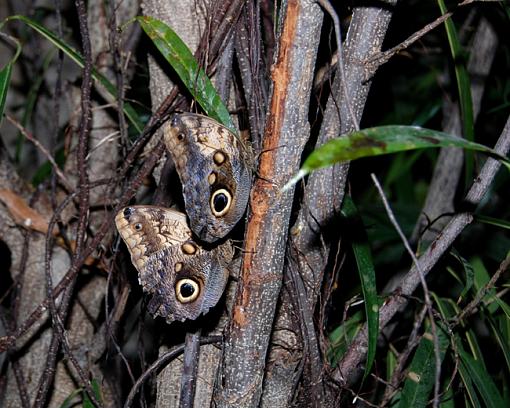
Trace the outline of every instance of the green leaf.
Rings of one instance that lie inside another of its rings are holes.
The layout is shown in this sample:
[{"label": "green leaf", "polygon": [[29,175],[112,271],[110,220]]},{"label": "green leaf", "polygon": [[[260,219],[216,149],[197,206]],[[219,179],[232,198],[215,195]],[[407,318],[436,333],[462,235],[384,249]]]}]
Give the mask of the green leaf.
[{"label": "green leaf", "polygon": [[462,347],[458,347],[458,351],[462,365],[466,370],[485,404],[483,405],[490,408],[501,408],[505,407],[502,397],[492,379],[490,374],[480,362],[479,360],[475,360],[471,355],[464,351]]},{"label": "green leaf", "polygon": [[490,315],[487,319],[490,326],[494,334],[494,338],[495,338],[501,350],[506,362],[508,371],[510,372],[510,346],[492,317]]},{"label": "green leaf", "polygon": [[386,381],[390,381],[391,378],[398,363],[397,357],[395,353],[394,349],[393,349],[389,347],[387,350],[386,357]]},{"label": "green leaf", "polygon": [[170,64],[193,97],[203,109],[207,115],[215,119],[229,128],[236,134],[236,131],[229,113],[204,70],[200,67],[190,50],[174,31],[163,22],[154,18],[146,16],[136,18],[145,32],[164,57]]},{"label": "green leaf", "polygon": [[331,140],[313,151],[308,157],[297,174],[287,184],[283,189],[285,191],[302,178],[314,170],[333,165],[337,163],[371,156],[375,156],[404,151],[428,148],[449,147],[456,147],[483,152],[498,159],[510,170],[510,160],[485,146],[438,131],[411,126],[381,126],[353,132]]},{"label": "green leaf", "polygon": [[[18,20],[24,23],[31,28],[44,37],[61,50],[80,67],[84,68],[84,60],[80,53],[60,39],[52,32],[31,19],[21,15],[9,16],[5,21],[9,21]],[[144,126],[134,108],[128,103],[124,101],[124,112],[131,123],[140,134],[142,132]],[[100,84],[115,98],[117,97],[116,87],[104,76],[95,69],[92,69],[92,77]]]},{"label": "green leaf", "polygon": [[[479,408],[483,408],[478,398],[475,387],[468,371],[466,367],[461,363],[458,367],[459,372],[465,389],[470,402],[472,407]],[[465,406],[469,406],[466,399]]]},{"label": "green leaf", "polygon": [[[490,281],[490,276],[481,258],[477,256],[471,259],[471,263],[473,267],[475,273],[474,278],[474,285],[475,293],[477,293]],[[482,301],[487,304],[487,309],[490,313],[494,313],[498,308],[498,302],[493,302],[497,297],[496,288],[490,288],[486,293]]]},{"label": "green leaf", "polygon": [[[465,139],[469,141],[474,141],[474,119],[471,92],[470,81],[465,62],[465,54],[460,44],[454,24],[450,17],[445,22],[445,26],[450,47],[451,54],[454,62],[458,90],[459,96],[460,108],[463,126],[463,131]],[[473,178],[473,165],[474,159],[472,154],[466,154],[465,160],[466,164],[465,177],[466,175],[466,189]],[[446,6],[443,0],[437,0],[442,14],[447,12]]]},{"label": "green leaf", "polygon": [[61,408],[70,408],[76,406],[76,403],[75,398],[78,394],[82,392],[82,387],[71,392],[68,397],[64,400],[60,407]]},{"label": "green leaf", "polygon": [[339,360],[345,353],[349,344],[362,327],[363,315],[360,311],[355,313],[348,319],[329,334],[330,347],[327,354],[328,355],[328,359],[332,365],[336,365]]},{"label": "green leaf", "polygon": [[356,225],[357,239],[353,240],[351,244],[355,258],[361,283],[364,300],[367,321],[368,337],[368,345],[367,358],[364,379],[369,374],[375,358],[377,339],[379,332],[379,308],[376,285],[375,271],[372,259],[371,252],[364,226],[354,203],[350,197],[346,195],[343,201],[341,212],[344,217]]},{"label": "green leaf", "polygon": [[[434,348],[433,338],[431,333],[425,333],[422,338],[410,365],[405,383],[401,394],[401,398],[398,407],[410,407],[417,408],[426,406],[429,400],[429,395],[433,388],[435,380],[435,374],[436,360]],[[436,330],[438,339],[440,359],[442,362],[450,341],[448,337],[438,324]]]},{"label": "green leaf", "polygon": [[[52,173],[53,168],[52,164],[48,161],[46,161],[38,168],[32,178],[31,183],[33,186],[37,186],[44,181],[47,180]],[[55,162],[62,168],[65,162],[65,148],[61,148],[56,151],[55,156]]]},{"label": "green leaf", "polygon": [[[92,390],[94,394],[95,399],[100,402],[102,401],[101,391],[99,383],[94,379],[92,379],[91,382]],[[84,389],[83,391],[83,403],[82,408],[95,408],[95,406],[88,395],[88,394]]]},{"label": "green leaf", "polygon": [[474,270],[471,264],[456,251],[452,250],[450,254],[459,261],[463,267],[466,279],[463,290],[459,296],[460,299],[464,299],[472,287],[474,283]]},{"label": "green leaf", "polygon": [[479,214],[475,214],[474,217],[476,221],[491,225],[497,226],[504,229],[510,229],[510,221],[508,221],[501,219],[491,217]]},{"label": "green leaf", "polygon": [[[4,34],[4,38],[5,38],[13,42],[16,46],[16,52],[12,59],[0,70],[0,124],[2,122],[7,94],[9,88],[13,65],[21,52],[21,46],[18,41],[14,38]],[[0,24],[0,28],[3,26]]]},{"label": "green leaf", "polygon": [[501,308],[508,319],[510,319],[510,305],[498,296],[494,296],[493,299]]},{"label": "green leaf", "polygon": [[442,394],[440,404],[440,408],[455,408],[454,395],[454,393],[451,385],[452,381],[451,377],[450,377],[443,380],[443,388],[446,388],[449,384],[450,386],[446,391]]},{"label": "green leaf", "polygon": [[12,70],[12,62],[10,61],[4,66],[0,72],[0,123],[1,123],[3,116],[8,89],[9,87]]},{"label": "green leaf", "polygon": [[397,186],[400,178],[411,172],[411,168],[416,161],[420,158],[422,152],[415,152],[411,155],[401,154],[397,155],[391,163],[384,181],[384,189],[387,190],[393,183]]}]

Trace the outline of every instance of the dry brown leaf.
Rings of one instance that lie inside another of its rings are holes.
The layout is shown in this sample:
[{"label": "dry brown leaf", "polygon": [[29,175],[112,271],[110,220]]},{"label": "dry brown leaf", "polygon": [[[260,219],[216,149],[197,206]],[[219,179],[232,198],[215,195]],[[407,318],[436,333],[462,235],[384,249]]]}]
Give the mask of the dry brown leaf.
[{"label": "dry brown leaf", "polygon": [[29,206],[23,198],[11,190],[4,189],[0,189],[0,200],[7,208],[16,223],[28,229],[31,229],[46,234],[48,229],[48,221],[44,216]]},{"label": "dry brown leaf", "polygon": [[[49,224],[48,220],[42,215],[27,204],[23,197],[10,190],[4,189],[0,189],[0,200],[7,208],[16,223],[22,227],[46,234],[48,230]],[[98,266],[98,259],[90,255],[85,261],[85,264],[89,266],[94,265]],[[57,237],[56,243],[65,248],[66,245],[62,237]],[[70,241],[71,250],[75,251],[75,241]],[[53,231],[54,236],[59,235],[56,226]]]}]

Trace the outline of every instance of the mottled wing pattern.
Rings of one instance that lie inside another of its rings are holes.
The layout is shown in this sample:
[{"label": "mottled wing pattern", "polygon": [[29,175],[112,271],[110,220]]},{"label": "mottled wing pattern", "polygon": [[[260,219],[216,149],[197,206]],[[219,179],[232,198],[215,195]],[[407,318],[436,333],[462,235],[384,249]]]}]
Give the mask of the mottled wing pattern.
[{"label": "mottled wing pattern", "polygon": [[191,113],[175,114],[164,128],[164,141],[173,160],[182,183],[186,210],[191,228],[199,238],[207,242],[214,242],[229,233],[243,215],[248,201],[251,184],[251,154],[248,148],[227,128],[214,120],[205,116]]},{"label": "mottled wing pattern", "polygon": [[125,208],[118,213],[115,220],[117,228],[131,255],[131,259],[139,274],[139,279],[144,291],[152,295],[148,307],[151,314],[164,317],[168,323],[174,320],[196,319],[200,314],[205,313],[219,301],[229,276],[225,265],[232,259],[232,250],[229,242],[210,251],[203,250],[193,239],[191,231],[187,226],[184,214],[165,208],[153,206],[131,206]]}]

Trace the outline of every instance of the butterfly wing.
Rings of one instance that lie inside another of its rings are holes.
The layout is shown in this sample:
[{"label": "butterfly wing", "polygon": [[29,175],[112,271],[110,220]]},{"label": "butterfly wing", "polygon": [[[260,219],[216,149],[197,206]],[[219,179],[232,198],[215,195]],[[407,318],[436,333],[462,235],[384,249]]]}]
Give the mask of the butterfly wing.
[{"label": "butterfly wing", "polygon": [[232,251],[229,243],[209,251],[204,250],[193,240],[191,231],[187,225],[184,214],[165,208],[153,206],[129,206],[118,212],[115,221],[117,228],[131,255],[131,259],[139,274],[139,281],[144,291],[152,295],[148,308],[151,314],[163,317],[169,322],[176,320],[196,319],[200,314],[205,313],[219,301],[229,276],[225,265],[232,259]]},{"label": "butterfly wing", "polygon": [[174,162],[182,184],[186,210],[192,230],[204,241],[213,242],[227,235],[244,214],[247,205],[251,183],[250,154],[246,146],[227,128],[214,120],[205,116],[191,113],[181,113],[173,116],[164,128],[164,142]]}]

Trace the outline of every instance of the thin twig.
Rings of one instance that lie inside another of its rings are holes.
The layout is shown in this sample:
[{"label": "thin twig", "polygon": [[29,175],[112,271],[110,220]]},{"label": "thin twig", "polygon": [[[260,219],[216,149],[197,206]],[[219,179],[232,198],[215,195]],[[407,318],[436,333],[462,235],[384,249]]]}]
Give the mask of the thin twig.
[{"label": "thin twig", "polygon": [[498,270],[494,274],[491,278],[478,292],[473,300],[454,318],[452,324],[455,325],[459,324],[462,320],[474,312],[474,311],[482,301],[485,296],[489,290],[494,288],[496,281],[500,278],[503,273],[509,269],[510,265],[510,251],[507,256],[499,266]]},{"label": "thin twig", "polygon": [[[113,208],[111,216],[107,217],[77,262],[77,264],[73,264],[69,270],[53,290],[53,299],[59,296],[69,283],[77,274],[81,266],[97,247],[106,234],[111,228],[115,214],[133,197],[143,180],[152,170],[165,148],[161,140],[154,148],[145,161],[142,167],[136,175],[132,177],[127,186],[122,197],[118,201],[117,205]],[[43,314],[49,306],[49,299],[46,299],[39,304],[25,321],[16,329],[15,333],[9,334],[0,338],[0,352],[7,350],[14,346],[16,340],[25,334],[32,326]],[[66,197],[67,206],[78,194],[80,190],[79,189]],[[109,179],[102,179],[89,185],[90,188],[112,181]]]},{"label": "thin twig", "polygon": [[387,387],[380,405],[384,406],[389,403],[395,393],[397,392],[399,383],[406,363],[410,355],[418,344],[421,337],[417,335],[427,313],[427,307],[424,306],[415,320],[412,331],[408,339],[405,349],[399,355],[397,364],[393,372],[389,383]]},{"label": "thin twig", "polygon": [[399,44],[383,52],[378,52],[366,60],[366,63],[371,64],[377,63],[377,65],[382,65],[394,56],[394,55],[407,48],[415,42],[443,23],[454,14],[457,8],[473,3],[476,0],[465,0],[460,3],[452,10],[447,12],[435,20],[416,32]]},{"label": "thin twig", "polygon": [[40,143],[31,133],[14,118],[10,114],[5,114],[6,119],[18,129],[23,136],[37,147],[50,163],[53,169],[57,175],[60,181],[65,187],[69,191],[73,191],[74,189],[71,184],[67,178],[63,173],[56,162],[51,153],[47,150],[45,146]]},{"label": "thin twig", "polygon": [[435,363],[436,363],[435,372],[434,397],[433,406],[439,407],[439,397],[441,366],[441,361],[438,336],[434,318],[432,304],[427,284],[425,279],[425,275],[415,254],[412,250],[410,245],[405,235],[401,229],[393,213],[382,188],[376,176],[372,172],[371,177],[378,191],[390,221],[399,235],[417,270],[424,294],[425,305],[429,316],[434,345]]},{"label": "thin twig", "polygon": [[[6,353],[16,380],[17,385],[19,393],[19,397],[21,404],[22,408],[30,408],[30,401],[27,390],[25,377],[20,365],[19,356],[16,356],[11,352]],[[0,308],[0,320],[4,327],[9,329],[10,332],[15,325],[15,320],[7,316],[7,312]],[[28,241],[29,232],[27,230],[25,237],[25,242],[24,249],[28,247],[27,243]],[[20,296],[16,296],[17,299]]]},{"label": "thin twig", "polygon": [[119,46],[119,37],[117,29],[117,6],[115,1],[111,1],[109,10],[110,14],[109,29],[109,42],[114,64],[114,69],[116,76],[116,87],[117,91],[116,95],[117,103],[117,108],[119,127],[121,138],[123,141],[122,146],[124,149],[128,141],[127,126],[124,114],[124,90],[125,86],[124,81],[124,73],[121,54]]},{"label": "thin twig", "polygon": [[[182,344],[172,348],[156,360],[140,377],[133,386],[128,396],[124,405],[124,408],[128,408],[131,407],[134,398],[139,389],[143,384],[153,373],[157,371],[184,351],[185,346]],[[199,343],[202,345],[217,343],[221,342],[223,336],[209,336],[200,339]]]}]

